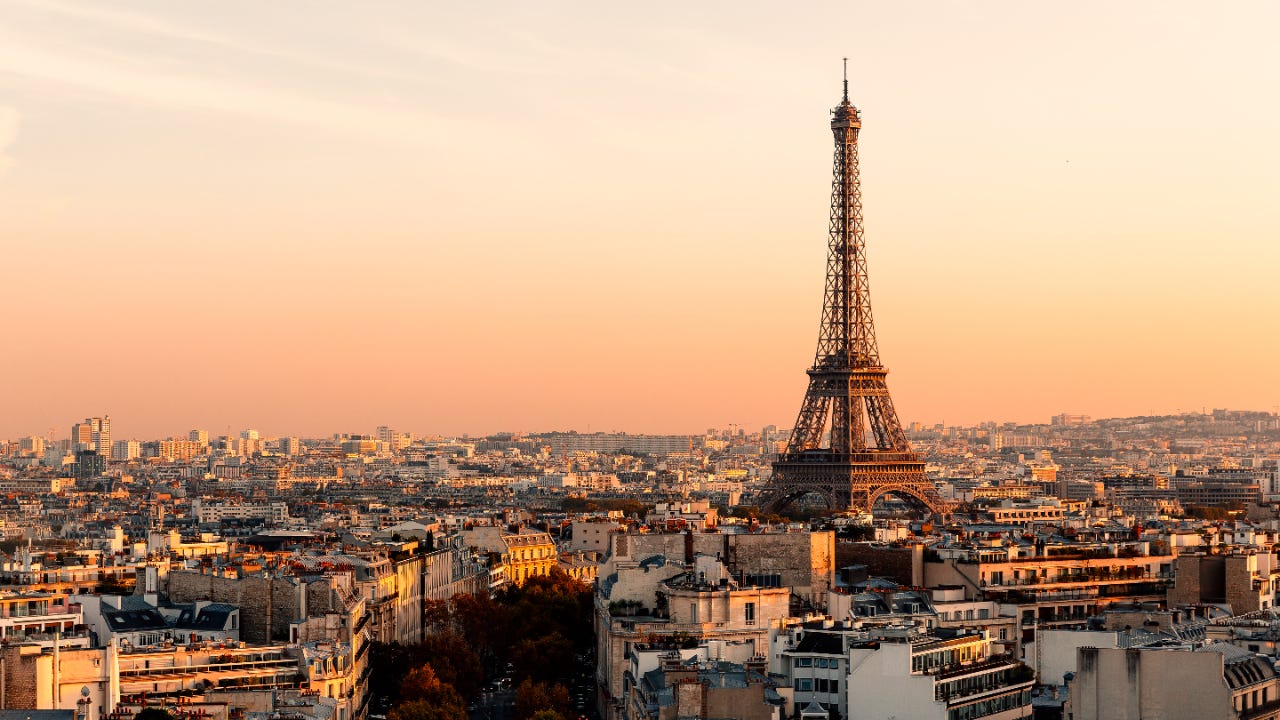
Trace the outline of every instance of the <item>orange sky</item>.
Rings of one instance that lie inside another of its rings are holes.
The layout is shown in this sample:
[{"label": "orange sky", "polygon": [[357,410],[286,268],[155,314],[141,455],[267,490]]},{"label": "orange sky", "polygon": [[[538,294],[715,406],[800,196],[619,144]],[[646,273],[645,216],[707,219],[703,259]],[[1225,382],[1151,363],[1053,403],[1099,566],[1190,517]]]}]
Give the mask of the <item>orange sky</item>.
[{"label": "orange sky", "polygon": [[862,170],[873,305],[891,388],[903,422],[1043,421],[1063,410],[1105,416],[1219,407],[1273,410],[1280,402],[1280,338],[1279,101],[1280,7],[1273,3],[835,3],[784,10],[762,4],[495,3],[452,5],[226,1],[209,4],[12,0],[0,7],[0,302],[8,320],[0,354],[0,438],[66,429],[82,416],[111,413],[119,438],[256,427],[269,434],[368,432],[381,423],[422,434],[557,429],[687,432],[718,426],[791,425],[805,386],[820,310],[831,158],[827,111],[838,101],[840,57],[850,56],[851,97],[863,112]]}]

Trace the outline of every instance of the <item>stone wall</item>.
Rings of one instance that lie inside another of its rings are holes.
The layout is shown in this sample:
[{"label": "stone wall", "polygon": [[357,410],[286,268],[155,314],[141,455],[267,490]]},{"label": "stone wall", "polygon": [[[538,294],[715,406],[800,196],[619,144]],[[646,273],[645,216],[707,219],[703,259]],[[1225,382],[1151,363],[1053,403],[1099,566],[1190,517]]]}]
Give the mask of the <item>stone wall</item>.
[{"label": "stone wall", "polygon": [[[290,623],[303,618],[303,587],[296,578],[270,578],[256,577],[230,578],[190,571],[174,571],[169,573],[167,581],[169,598],[175,603],[189,603],[199,600],[207,600],[235,605],[241,608],[241,639],[247,642],[263,644],[276,640],[288,640]],[[331,604],[328,598],[316,596],[314,607],[312,595],[308,592],[306,611],[310,613],[323,613]]]},{"label": "stone wall", "polygon": [[878,546],[861,543],[839,543],[836,549],[836,560],[838,568],[853,564],[865,564],[869,576],[887,578],[908,586],[912,584],[912,550],[908,547],[896,547]]},{"label": "stone wall", "polygon": [[834,584],[835,552],[834,532],[739,534],[717,533],[682,533],[639,535],[611,534],[612,557],[621,564],[638,562],[657,555],[665,556],[667,563],[680,565],[699,555],[722,558],[731,574],[779,574],[782,585],[819,606],[825,605],[827,592]]},{"label": "stone wall", "polygon": [[1146,717],[1164,720],[1228,720],[1236,717],[1230,692],[1223,678],[1223,658],[1219,653],[1164,650],[1117,649],[1083,647],[1078,649],[1077,674],[1069,685],[1072,711],[1076,720],[1141,720]]},{"label": "stone wall", "polygon": [[[3,707],[7,709],[39,709],[38,684],[40,655],[37,648],[35,653],[18,646],[9,646],[0,651],[3,664],[3,672],[4,688]],[[48,655],[46,662],[51,665],[52,656]]]},{"label": "stone wall", "polygon": [[1244,555],[1229,555],[1224,558],[1224,593],[1226,601],[1231,607],[1234,614],[1254,612],[1262,609],[1259,592],[1253,588],[1253,566],[1254,556]]}]

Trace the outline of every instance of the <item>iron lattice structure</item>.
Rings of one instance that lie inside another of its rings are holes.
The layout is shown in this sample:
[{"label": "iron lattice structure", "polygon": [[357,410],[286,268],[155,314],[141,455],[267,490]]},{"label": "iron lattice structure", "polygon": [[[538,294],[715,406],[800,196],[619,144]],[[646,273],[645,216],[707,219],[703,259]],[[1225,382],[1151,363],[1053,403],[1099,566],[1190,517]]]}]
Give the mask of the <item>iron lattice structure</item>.
[{"label": "iron lattice structure", "polygon": [[871,510],[875,502],[890,493],[936,514],[947,508],[924,473],[924,462],[913,452],[898,419],[886,383],[887,371],[880,361],[869,298],[868,275],[864,249],[857,138],[861,127],[860,112],[849,102],[847,77],[842,103],[833,110],[831,125],[835,142],[828,255],[823,309],[814,364],[808,371],[809,385],[786,450],[774,463],[766,507],[775,511],[810,493],[821,495],[831,510]]}]

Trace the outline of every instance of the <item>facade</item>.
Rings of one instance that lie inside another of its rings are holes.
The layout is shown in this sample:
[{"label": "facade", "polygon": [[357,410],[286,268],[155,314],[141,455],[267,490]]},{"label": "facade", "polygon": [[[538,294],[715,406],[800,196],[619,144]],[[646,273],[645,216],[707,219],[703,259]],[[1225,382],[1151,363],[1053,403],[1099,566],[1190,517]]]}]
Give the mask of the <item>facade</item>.
[{"label": "facade", "polygon": [[851,646],[849,651],[847,685],[848,720],[877,719],[896,717],[918,720],[1008,720],[1031,717],[1032,671],[1020,662],[994,652],[991,641],[984,633],[955,635],[951,637],[921,636],[907,629],[886,628],[872,633],[869,639]]},{"label": "facade", "polygon": [[111,421],[109,415],[100,418],[96,417],[87,418],[81,423],[74,424],[71,429],[71,451],[88,450],[95,450],[105,457],[109,457],[112,449],[111,434]]},{"label": "facade", "polygon": [[221,503],[215,504],[207,504],[197,499],[192,502],[193,512],[201,524],[217,524],[229,519],[236,520],[259,519],[275,525],[286,524],[290,519],[288,505],[282,501],[265,504]]},{"label": "facade", "polygon": [[495,559],[493,567],[501,571],[500,584],[507,583],[519,586],[532,577],[550,575],[557,564],[557,554],[555,544],[549,534],[544,532],[524,530],[517,533],[508,532],[496,526],[482,526],[460,533],[467,545]]},{"label": "facade", "polygon": [[54,635],[72,636],[83,623],[83,614],[79,605],[72,602],[66,593],[52,592],[0,592],[0,644],[53,639]]},{"label": "facade", "polygon": [[1031,641],[1035,628],[1084,627],[1089,617],[1100,615],[1105,608],[1116,603],[1162,603],[1173,578],[1174,557],[1165,547],[1147,542],[1077,543],[1057,546],[1043,543],[1010,544],[995,540],[987,545],[977,541],[965,546],[942,546],[924,556],[923,585],[930,587],[962,587],[966,600],[993,600],[1017,614],[1022,643]]},{"label": "facade", "polygon": [[634,435],[623,433],[547,433],[529,436],[532,440],[545,445],[554,453],[562,454],[582,451],[591,452],[613,452],[628,451],[652,455],[665,455],[690,452],[694,445],[694,437],[686,435]]},{"label": "facade", "polygon": [[749,649],[750,655],[764,656],[768,649],[769,627],[771,620],[789,615],[790,590],[784,587],[741,586],[717,558],[700,556],[686,567],[655,559],[634,567],[612,567],[608,576],[598,584],[596,599],[597,682],[602,715],[611,718],[625,717],[627,688],[639,678],[625,679],[635,647],[642,645],[718,642]]},{"label": "facade", "polygon": [[763,661],[759,659],[742,664],[720,661],[683,660],[679,652],[672,651],[662,656],[660,666],[643,674],[630,692],[627,716],[630,720],[686,720],[692,718],[733,718],[737,720],[783,720],[786,700],[777,692],[776,683],[765,674]]},{"label": "facade", "polygon": [[818,621],[813,623],[780,628],[772,635],[769,659],[771,672],[782,678],[793,691],[792,704],[786,713],[789,717],[814,704],[825,711],[835,710],[842,717],[848,717],[848,696],[845,685],[848,670],[849,646],[866,638],[866,633],[855,628],[851,624]]},{"label": "facade", "polygon": [[549,576],[553,568],[557,567],[558,559],[555,544],[550,535],[544,532],[533,532],[526,531],[516,534],[506,534],[501,537],[507,548],[502,558],[507,570],[507,579],[516,586],[522,586],[528,579],[541,576]]},{"label": "facade", "polygon": [[1070,691],[1067,713],[1068,720],[1135,720],[1149,717],[1164,720],[1274,720],[1280,716],[1280,680],[1271,661],[1225,643],[1214,643],[1194,651],[1187,648],[1162,649],[1078,648],[1077,674],[1068,684]]},{"label": "facade", "polygon": [[0,493],[29,494],[41,495],[46,494],[55,494],[60,492],[66,487],[71,485],[75,482],[70,478],[48,477],[31,477],[29,478],[0,478]]},{"label": "facade", "polygon": [[744,584],[789,588],[804,604],[815,609],[824,607],[835,579],[835,533],[831,531],[763,533],[717,533],[699,532],[642,534],[616,533],[610,536],[610,552],[600,570],[601,577],[607,577],[613,568],[636,567],[647,558],[662,557],[666,562],[690,564],[699,555],[721,558],[730,574]]},{"label": "facade", "polygon": [[1171,607],[1209,603],[1224,603],[1229,605],[1235,614],[1245,614],[1275,607],[1277,592],[1280,588],[1280,565],[1274,552],[1251,546],[1237,546],[1226,552],[1193,552],[1180,555],[1175,562],[1175,576],[1173,585],[1168,591],[1168,603]]},{"label": "facade", "polygon": [[111,457],[112,461],[127,462],[141,457],[141,443],[135,440],[118,440],[113,443],[111,451]]},{"label": "facade", "polygon": [[573,521],[570,527],[570,538],[564,546],[564,550],[594,552],[602,555],[610,551],[610,535],[620,530],[622,525],[614,521],[602,519],[593,519],[582,521]]}]

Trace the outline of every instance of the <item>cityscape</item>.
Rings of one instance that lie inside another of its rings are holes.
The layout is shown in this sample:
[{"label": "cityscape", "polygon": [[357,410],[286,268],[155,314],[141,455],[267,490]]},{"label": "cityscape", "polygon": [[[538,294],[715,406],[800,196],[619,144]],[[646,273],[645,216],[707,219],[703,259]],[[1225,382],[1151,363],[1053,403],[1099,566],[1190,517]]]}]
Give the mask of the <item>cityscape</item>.
[{"label": "cityscape", "polygon": [[[0,411],[0,720],[1280,720],[1280,388],[1275,377],[1274,219],[1257,200],[1280,188],[1278,145],[1251,133],[1269,98],[1219,103],[1212,148],[1186,162],[1214,175],[1198,208],[1129,187],[1125,168],[1144,166],[1147,189],[1166,186],[1160,162],[1005,128],[970,175],[935,195],[909,139],[1001,125],[982,103],[909,117],[881,104],[912,104],[915,80],[943,100],[946,61],[1013,80],[1027,69],[1005,58],[1009,47],[1050,78],[1031,100],[1054,105],[1085,86],[1107,97],[1119,127],[1169,115],[1129,101],[1164,85],[1220,94],[1234,71],[1262,78],[1276,7],[1243,4],[1226,17],[1182,3],[1150,11],[1088,9],[930,7],[923,17],[853,4],[774,14],[758,8],[657,8],[643,18],[608,8],[500,6],[502,21],[475,9],[389,5],[378,13],[349,4],[197,7],[21,0],[0,25],[0,192],[0,248],[10,262],[0,300],[11,312]],[[718,164],[675,128],[729,119],[711,104],[742,92],[775,97],[728,145],[816,157],[793,165]],[[1037,181],[1082,199],[1070,162],[1097,182],[1096,204],[1045,205]],[[710,82],[726,50],[743,50],[750,91]],[[1130,44],[1167,66],[1132,87]],[[929,69],[877,64],[906,38]],[[736,217],[717,225],[692,207],[729,197]],[[1101,48],[1064,60],[1052,48],[1074,46],[1079,30]],[[1129,147],[1180,129],[1181,117],[1132,135]],[[478,112],[478,99],[515,92],[495,117]],[[982,84],[1012,113],[1022,91]],[[671,146],[626,134],[631,117]],[[1113,206],[1107,187],[1159,215]],[[612,104],[619,89],[664,101]],[[1094,257],[1083,265],[1057,254],[1069,246]],[[795,202],[796,214],[742,216]],[[1167,263],[1197,239],[1208,251]],[[1022,162],[1017,189],[1002,173]],[[481,92],[475,77],[509,82]]]}]

